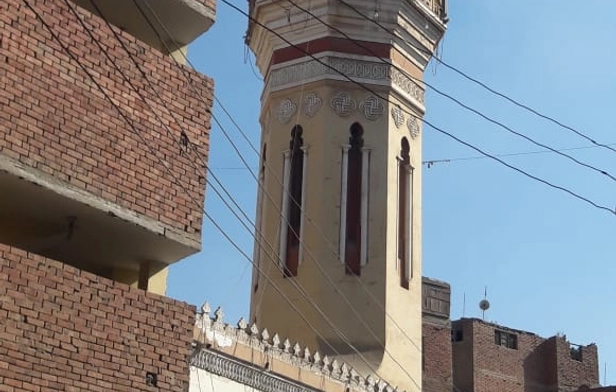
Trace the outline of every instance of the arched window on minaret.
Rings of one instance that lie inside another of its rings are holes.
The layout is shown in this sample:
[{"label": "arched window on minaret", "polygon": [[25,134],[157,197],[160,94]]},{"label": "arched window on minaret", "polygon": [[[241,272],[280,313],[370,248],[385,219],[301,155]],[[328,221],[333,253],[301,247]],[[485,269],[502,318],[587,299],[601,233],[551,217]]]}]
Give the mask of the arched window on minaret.
[{"label": "arched window on minaret", "polygon": [[397,250],[397,260],[401,286],[408,289],[411,276],[412,266],[412,251],[411,247],[412,241],[412,220],[413,168],[410,162],[410,147],[407,139],[403,138],[401,142],[401,151],[398,160],[398,196],[397,217],[398,227]]},{"label": "arched window on minaret", "polygon": [[305,149],[303,145],[302,133],[303,131],[301,126],[297,125],[291,131],[290,151],[285,152],[283,186],[284,184],[283,205],[283,215],[281,225],[281,242],[280,257],[285,277],[297,276],[299,263],[301,256],[301,239],[302,225],[303,221],[302,217],[304,178],[305,171],[304,160]]},{"label": "arched window on minaret", "polygon": [[362,163],[363,129],[358,123],[354,123],[350,129],[349,149],[348,154],[347,182],[346,215],[345,260],[346,274],[360,275],[361,231],[361,203]]},{"label": "arched window on minaret", "polygon": [[260,272],[260,261],[262,248],[261,243],[263,240],[262,236],[263,214],[263,201],[262,196],[265,191],[265,178],[267,163],[267,144],[264,143],[261,156],[261,164],[259,173],[257,195],[257,206],[255,228],[256,231],[254,249],[254,280],[253,285],[255,293],[258,289]]},{"label": "arched window on minaret", "polygon": [[344,262],[346,274],[360,275],[361,269],[367,262],[367,227],[369,155],[370,151],[364,147],[363,128],[359,123],[354,123],[350,129],[349,144],[342,146],[342,178],[341,201],[340,238],[339,250],[340,258]]}]

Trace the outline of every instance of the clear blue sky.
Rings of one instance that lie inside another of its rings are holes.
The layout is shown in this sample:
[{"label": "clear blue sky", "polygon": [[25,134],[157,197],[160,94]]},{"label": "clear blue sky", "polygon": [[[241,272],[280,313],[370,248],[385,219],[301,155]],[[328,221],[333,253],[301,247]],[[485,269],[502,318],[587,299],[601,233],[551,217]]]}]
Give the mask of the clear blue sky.
[{"label": "clear blue sky", "polygon": [[[438,164],[424,170],[423,199],[423,275],[448,281],[452,286],[452,319],[461,317],[466,296],[466,317],[481,317],[477,305],[487,285],[491,307],[485,319],[547,336],[563,331],[572,343],[598,343],[602,383],[604,363],[607,363],[607,384],[616,384],[616,340],[613,332],[616,321],[616,217],[521,175],[487,158]],[[605,0],[586,2],[567,0],[476,0],[472,1],[450,1],[450,24],[442,46],[442,59],[499,90],[567,124],[604,143],[616,143],[616,2]],[[191,46],[188,54],[198,70],[216,79],[216,94],[257,146],[259,139],[258,109],[262,83],[252,72],[243,39],[247,24],[244,17],[220,2],[215,26]],[[223,306],[230,323],[248,314],[251,267],[207,221],[204,226],[203,251],[171,267],[168,295],[198,305],[207,300],[214,306]],[[434,62],[426,72],[426,81],[521,132],[555,148],[591,146],[590,142],[499,99]],[[504,131],[427,90],[427,120],[487,151],[496,154],[535,151],[539,148]],[[616,182],[577,165],[553,153],[504,157],[507,162],[609,207],[616,208]],[[231,149],[217,125],[212,125],[210,166],[251,218],[254,218],[256,183]],[[252,255],[252,237],[225,208],[212,190],[207,188],[206,209],[248,254]],[[478,154],[425,127],[423,141],[424,159],[445,159],[474,156]],[[568,151],[567,153],[616,175],[616,153],[597,148]],[[253,168],[259,160],[216,104],[213,112],[238,144]],[[234,0],[236,4],[245,7],[246,0]]]}]

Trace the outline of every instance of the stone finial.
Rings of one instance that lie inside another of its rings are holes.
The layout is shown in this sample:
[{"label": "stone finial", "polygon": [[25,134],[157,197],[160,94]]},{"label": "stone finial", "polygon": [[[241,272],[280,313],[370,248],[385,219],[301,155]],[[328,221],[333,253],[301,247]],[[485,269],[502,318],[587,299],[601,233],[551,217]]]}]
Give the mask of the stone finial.
[{"label": "stone finial", "polygon": [[350,370],[347,364],[345,363],[343,363],[340,369],[341,373],[341,378],[345,381],[349,378],[350,374],[349,373]]},{"label": "stone finial", "polygon": [[242,316],[237,323],[237,326],[240,330],[245,331],[248,325],[246,321]]},{"label": "stone finial", "polygon": [[335,358],[332,363],[332,372],[337,375],[340,373],[341,369],[339,363]]},{"label": "stone finial", "polygon": [[206,300],[201,307],[201,311],[204,316],[209,317],[210,311],[211,313],[211,308],[208,302]]},{"label": "stone finial", "polygon": [[283,346],[284,352],[290,353],[291,345],[290,341],[287,339],[284,340]]},{"label": "stone finial", "polygon": [[258,335],[259,331],[258,326],[257,327],[256,323],[253,323],[250,328],[250,331],[251,335]]},{"label": "stone finial", "polygon": [[263,342],[269,342],[269,340],[270,336],[268,331],[266,327],[261,333],[261,337]]},{"label": "stone finial", "polygon": [[295,343],[294,347],[293,345],[293,353],[294,355],[299,357],[299,356],[301,352],[301,348],[299,344],[298,343]]},{"label": "stone finial", "polygon": [[331,360],[330,359],[326,354],[323,358],[323,363],[325,367],[329,367],[329,365],[331,364]]},{"label": "stone finial", "polygon": [[320,364],[321,360],[321,356],[319,352],[317,351],[316,351],[313,356],[313,361],[316,365]]},{"label": "stone finial", "polygon": [[303,357],[306,361],[310,361],[311,357],[311,355],[310,351],[307,346],[304,350],[304,353]]},{"label": "stone finial", "polygon": [[278,334],[276,333],[273,337],[272,339],[273,345],[274,346],[277,348],[279,348],[280,344],[280,338]]},{"label": "stone finial", "polygon": [[217,322],[222,323],[224,319],[224,313],[221,307],[218,307],[214,313],[214,321]]}]

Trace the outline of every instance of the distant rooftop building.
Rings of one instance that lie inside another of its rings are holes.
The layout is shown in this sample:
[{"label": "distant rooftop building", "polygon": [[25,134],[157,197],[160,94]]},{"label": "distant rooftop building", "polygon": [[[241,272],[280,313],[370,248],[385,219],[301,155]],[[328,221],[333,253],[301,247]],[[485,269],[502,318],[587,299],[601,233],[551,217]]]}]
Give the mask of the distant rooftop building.
[{"label": "distant rooftop building", "polygon": [[452,344],[454,385],[462,392],[490,392],[499,391],[522,392],[564,392],[584,390],[599,387],[599,376],[597,346],[593,344],[584,346],[571,344],[564,336],[554,336],[546,339],[530,332],[510,328],[476,319],[463,318],[452,323]]}]

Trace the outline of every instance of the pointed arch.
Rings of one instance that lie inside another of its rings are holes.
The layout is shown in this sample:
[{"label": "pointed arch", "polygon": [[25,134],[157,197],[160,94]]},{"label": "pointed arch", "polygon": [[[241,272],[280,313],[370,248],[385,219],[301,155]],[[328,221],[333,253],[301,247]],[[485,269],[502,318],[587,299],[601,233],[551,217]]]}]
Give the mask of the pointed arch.
[{"label": "pointed arch", "polygon": [[255,227],[256,231],[255,236],[254,255],[253,288],[255,293],[258,290],[259,284],[261,251],[262,251],[261,241],[263,240],[262,235],[263,215],[264,213],[262,196],[265,191],[265,178],[267,163],[267,144],[264,142],[261,155],[261,163],[259,172],[257,196],[257,206]]},{"label": "pointed arch", "polygon": [[402,138],[400,154],[398,158],[398,192],[397,215],[398,228],[397,249],[397,260],[401,287],[408,289],[411,276],[412,266],[412,251],[411,247],[412,241],[412,216],[413,170],[410,160],[410,146],[407,138]]},{"label": "pointed arch", "polygon": [[363,137],[363,127],[358,123],[354,123],[350,128],[349,148],[348,153],[346,207],[345,253],[344,257],[345,267],[345,272],[348,274],[360,275],[361,271],[362,227],[361,221],[362,211],[362,168],[363,162],[362,151],[364,142]]},{"label": "pointed arch", "polygon": [[289,152],[289,165],[288,192],[283,196],[288,199],[287,204],[286,240],[285,249],[284,275],[287,277],[297,276],[301,246],[300,245],[302,216],[302,212],[304,161],[303,138],[302,139],[303,130],[301,126],[297,125],[292,128]]}]

